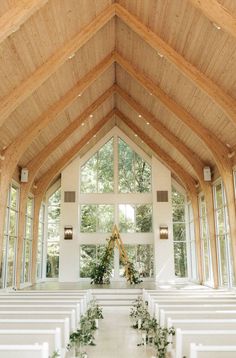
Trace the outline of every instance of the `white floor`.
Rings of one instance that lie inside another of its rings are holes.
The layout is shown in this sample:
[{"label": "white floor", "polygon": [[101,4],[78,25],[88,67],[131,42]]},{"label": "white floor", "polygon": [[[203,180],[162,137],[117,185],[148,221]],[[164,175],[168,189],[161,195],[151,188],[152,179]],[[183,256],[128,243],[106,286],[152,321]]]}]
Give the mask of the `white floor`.
[{"label": "white floor", "polygon": [[138,343],[140,343],[141,339],[139,332],[131,327],[131,323],[129,317],[129,309],[125,308],[104,308],[103,311],[104,315],[104,319],[99,321],[99,328],[96,334],[96,341],[95,339],[96,346],[90,346],[85,348],[89,358],[150,358],[154,355],[154,351],[151,347],[146,348],[142,346],[137,346]]}]

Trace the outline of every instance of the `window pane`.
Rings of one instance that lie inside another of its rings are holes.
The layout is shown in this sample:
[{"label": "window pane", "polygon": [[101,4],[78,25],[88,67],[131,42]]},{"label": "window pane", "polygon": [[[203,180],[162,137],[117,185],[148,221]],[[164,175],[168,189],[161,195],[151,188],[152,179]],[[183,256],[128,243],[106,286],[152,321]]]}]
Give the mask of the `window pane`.
[{"label": "window pane", "polygon": [[81,168],[81,193],[102,193],[113,192],[114,188],[114,173],[113,150],[113,138],[108,142],[87,161]]},{"label": "window pane", "polygon": [[[153,275],[153,246],[151,245],[129,245],[125,244],[124,247],[126,251],[129,261],[133,263],[135,268],[138,272],[140,277],[152,277]],[[125,273],[125,268],[122,262],[120,260],[120,269],[119,273],[121,277],[124,277]]]},{"label": "window pane", "polygon": [[181,205],[173,205],[172,208],[173,218],[173,222],[185,222],[185,205],[179,204]]},{"label": "window pane", "polygon": [[98,211],[97,215],[98,223],[97,232],[111,232],[114,224],[114,206],[112,205],[98,205]]},{"label": "window pane", "polygon": [[173,186],[172,188],[172,204],[175,205],[182,205],[180,204],[184,205],[185,203],[185,199],[184,195],[183,195],[177,191]]},{"label": "window pane", "polygon": [[143,233],[152,231],[152,207],[153,206],[145,204],[147,205],[137,205],[136,208],[136,232],[143,232]]},{"label": "window pane", "polygon": [[175,270],[175,275],[179,277],[187,277],[187,256],[186,243],[182,242],[174,242],[174,252]]},{"label": "window pane", "polygon": [[28,198],[27,203],[27,215],[31,217],[33,216],[33,198]]},{"label": "window pane", "polygon": [[18,213],[12,210],[10,210],[10,217],[9,234],[11,236],[16,236],[17,234],[17,221]]},{"label": "window pane", "polygon": [[227,262],[226,247],[226,243],[225,236],[220,236],[219,239],[220,261],[220,265],[221,271],[222,284],[224,285],[227,285],[228,283],[228,277]]},{"label": "window pane", "polygon": [[219,235],[223,235],[225,233],[224,222],[224,212],[223,208],[221,209],[216,211],[217,221],[217,234]]},{"label": "window pane", "polygon": [[7,287],[12,286],[14,286],[14,269],[15,251],[15,238],[13,237],[9,237],[8,250],[8,254],[7,271]]},{"label": "window pane", "polygon": [[120,232],[134,233],[135,231],[135,207],[134,205],[126,204],[120,204],[119,207],[119,226]]},{"label": "window pane", "polygon": [[59,243],[57,242],[48,242],[47,255],[47,262],[46,273],[46,277],[51,278],[58,277],[59,269]]},{"label": "window pane", "polygon": [[80,276],[81,278],[90,277],[90,266],[92,262],[95,262],[96,258],[96,245],[81,245],[80,248]]},{"label": "window pane", "polygon": [[30,280],[30,271],[31,257],[32,241],[30,240],[25,240],[24,251],[24,282],[29,282]]},{"label": "window pane", "polygon": [[98,193],[104,193],[113,192],[114,190],[114,172],[113,151],[113,139],[112,139],[107,143],[99,150],[98,155],[97,171],[98,171],[97,177],[98,183]]},{"label": "window pane", "polygon": [[119,139],[118,145],[119,161],[118,167],[119,175],[119,192],[124,193],[132,193],[136,192],[138,193],[151,192],[151,168],[149,164],[145,161],[126,144],[123,140]]},{"label": "window pane", "polygon": [[173,235],[174,241],[185,241],[186,239],[186,228],[185,224],[174,223],[173,226]]},{"label": "window pane", "polygon": [[11,189],[11,196],[10,201],[11,199],[10,204],[11,208],[17,209],[17,206],[18,202],[17,204],[18,198],[17,199],[18,189],[12,186]]},{"label": "window pane", "polygon": [[223,206],[223,199],[222,184],[220,183],[215,186],[215,196],[216,208],[219,208]]},{"label": "window pane", "polygon": [[81,232],[96,232],[96,226],[97,210],[97,206],[95,205],[81,205]]},{"label": "window pane", "polygon": [[50,206],[52,205],[56,206],[60,206],[61,198],[61,189],[59,189],[55,192],[53,193],[55,194],[52,194],[48,201],[48,205]]}]

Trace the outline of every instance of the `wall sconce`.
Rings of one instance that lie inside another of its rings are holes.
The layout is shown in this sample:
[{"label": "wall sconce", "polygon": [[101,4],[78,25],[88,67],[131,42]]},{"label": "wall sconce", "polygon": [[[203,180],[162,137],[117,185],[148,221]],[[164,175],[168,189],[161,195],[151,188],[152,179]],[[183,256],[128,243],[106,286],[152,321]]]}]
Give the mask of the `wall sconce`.
[{"label": "wall sconce", "polygon": [[161,226],[159,227],[160,233],[160,239],[168,239],[168,226]]},{"label": "wall sconce", "polygon": [[73,227],[71,226],[65,226],[64,229],[64,239],[67,240],[72,240],[73,238]]}]

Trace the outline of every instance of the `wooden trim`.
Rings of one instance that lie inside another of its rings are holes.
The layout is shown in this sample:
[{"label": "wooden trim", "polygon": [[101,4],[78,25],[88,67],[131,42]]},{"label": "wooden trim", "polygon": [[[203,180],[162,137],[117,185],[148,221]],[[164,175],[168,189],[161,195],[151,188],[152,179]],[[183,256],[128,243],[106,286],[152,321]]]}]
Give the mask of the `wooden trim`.
[{"label": "wooden trim", "polygon": [[236,17],[231,14],[230,13],[228,9],[227,9],[217,1],[215,0],[189,0],[189,1],[193,6],[199,10],[211,21],[222,28],[227,33],[235,38],[236,38]]},{"label": "wooden trim", "polygon": [[200,226],[199,210],[198,201],[198,197],[196,193],[190,193],[190,199],[192,204],[194,223],[194,229],[195,235],[196,249],[197,261],[198,275],[199,283],[202,284],[203,282],[203,263],[201,245]]},{"label": "wooden trim", "polygon": [[[189,62],[169,45],[140,21],[138,18],[133,15],[122,6],[116,3],[116,15],[148,44],[153,48],[163,54],[166,59],[176,66],[176,68],[202,90],[219,106],[236,127],[236,101],[226,93],[216,84],[196,67]],[[212,8],[216,1],[212,0],[189,0],[193,3],[199,4],[201,7]],[[234,25],[234,31],[236,35],[236,20],[232,18]],[[230,23],[232,27],[232,21]],[[227,23],[226,19],[224,22]]]},{"label": "wooden trim", "polygon": [[[43,64],[24,81],[21,83],[10,93],[6,97],[1,99],[0,108],[0,128],[6,120],[15,109],[35,91],[54,73],[67,61],[69,56],[75,53],[101,29],[115,14],[115,9],[114,5],[111,5],[102,12],[76,35],[71,40],[67,42],[58,50]],[[39,2],[39,0],[35,0],[34,3]]]},{"label": "wooden trim", "polygon": [[41,8],[49,1],[47,0],[18,0],[17,4],[10,9],[0,17],[0,44],[9,36],[13,33],[19,30],[20,26],[22,25]]}]

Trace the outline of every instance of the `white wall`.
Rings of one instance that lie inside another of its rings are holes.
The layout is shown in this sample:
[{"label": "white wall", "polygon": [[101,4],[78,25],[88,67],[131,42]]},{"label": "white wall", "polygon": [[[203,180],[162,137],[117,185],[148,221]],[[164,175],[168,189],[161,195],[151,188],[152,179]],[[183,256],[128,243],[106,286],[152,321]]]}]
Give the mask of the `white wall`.
[{"label": "white wall", "polygon": [[[78,198],[79,176],[79,158],[77,158],[65,168],[61,174],[61,231],[60,248],[59,271],[59,282],[73,282],[78,280],[79,270],[79,254],[78,231]],[[76,199],[75,203],[64,203],[64,191],[76,191]],[[64,240],[64,227],[68,225],[73,226],[73,240]]]},{"label": "white wall", "polygon": [[[156,281],[168,281],[174,279],[174,263],[173,248],[172,225],[171,190],[171,172],[162,164],[156,159],[152,158],[153,201],[153,219],[155,262],[155,277]],[[70,282],[77,281],[79,277],[79,245],[84,236],[83,234],[79,234],[79,218],[78,214],[79,206],[78,201],[79,189],[79,175],[80,159],[77,158],[63,170],[61,177],[61,191],[62,195],[61,210],[61,226],[60,257],[59,281],[64,282]],[[169,198],[169,203],[157,203],[156,194],[156,190],[168,190]],[[169,240],[159,240],[159,226],[164,224],[168,226],[169,230]],[[64,191],[76,191],[76,203],[64,203]],[[64,226],[73,225],[73,240],[64,240]],[[124,235],[123,239],[125,243],[129,243],[128,235]],[[100,239],[101,234],[96,234],[94,238],[95,242]],[[151,243],[149,236],[147,243]],[[145,234],[142,239],[145,240],[145,235],[150,236]],[[87,242],[91,244],[93,242]]]},{"label": "white wall", "polygon": [[[152,160],[152,170],[153,192],[153,221],[154,239],[155,265],[155,275],[156,281],[167,281],[174,280],[175,277],[174,272],[174,257],[173,244],[172,221],[171,191],[171,174],[170,170],[166,168],[163,164],[153,157]],[[168,202],[157,202],[157,197],[156,190],[163,190],[168,191]],[[159,226],[168,226],[168,240],[160,240]]]}]

